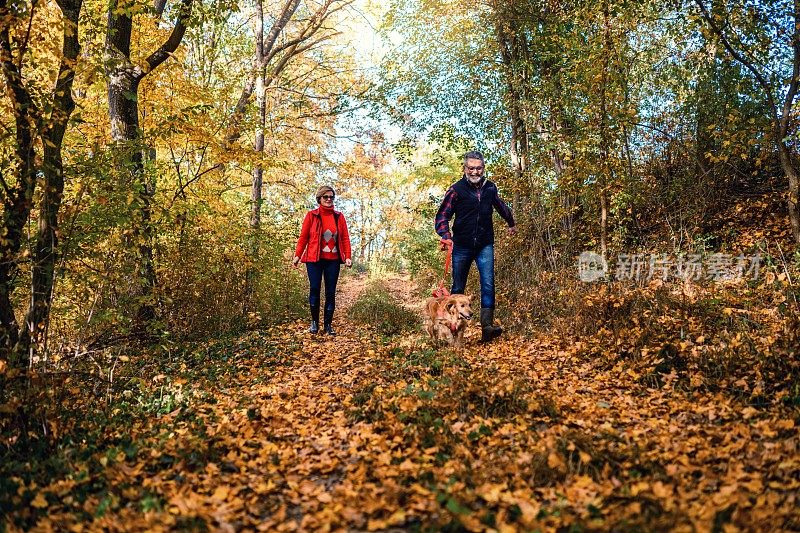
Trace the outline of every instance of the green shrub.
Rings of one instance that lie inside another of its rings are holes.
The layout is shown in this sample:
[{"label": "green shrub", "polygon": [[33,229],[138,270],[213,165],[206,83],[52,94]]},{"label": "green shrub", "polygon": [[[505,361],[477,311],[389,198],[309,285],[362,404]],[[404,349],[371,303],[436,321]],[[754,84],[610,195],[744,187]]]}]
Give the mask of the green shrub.
[{"label": "green shrub", "polygon": [[350,315],[355,321],[374,325],[382,335],[393,335],[419,328],[419,318],[415,313],[404,307],[380,284],[373,284],[360,296],[350,309]]}]

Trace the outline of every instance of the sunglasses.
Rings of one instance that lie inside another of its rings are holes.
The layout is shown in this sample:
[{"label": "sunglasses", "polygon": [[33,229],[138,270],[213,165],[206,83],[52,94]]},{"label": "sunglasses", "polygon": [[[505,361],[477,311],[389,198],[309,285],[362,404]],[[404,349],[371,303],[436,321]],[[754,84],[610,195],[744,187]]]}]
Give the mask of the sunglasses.
[{"label": "sunglasses", "polygon": [[324,195],[320,198],[327,200],[332,200],[336,197],[333,195]]}]

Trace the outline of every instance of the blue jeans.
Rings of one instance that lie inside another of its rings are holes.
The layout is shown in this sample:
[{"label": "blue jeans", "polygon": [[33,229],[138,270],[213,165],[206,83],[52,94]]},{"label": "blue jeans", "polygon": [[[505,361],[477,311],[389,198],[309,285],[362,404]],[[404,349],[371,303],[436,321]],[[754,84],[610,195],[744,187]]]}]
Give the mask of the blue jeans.
[{"label": "blue jeans", "polygon": [[494,261],[494,247],[492,243],[480,249],[465,247],[454,246],[452,256],[452,268],[453,282],[451,294],[464,294],[468,275],[472,262],[475,261],[479,273],[480,285],[481,308],[495,308]]},{"label": "blue jeans", "polygon": [[323,278],[325,283],[325,311],[331,313],[335,310],[335,293],[340,271],[341,263],[337,260],[320,259],[319,261],[306,263],[308,277],[310,282],[309,303],[311,307],[319,309],[320,303],[321,286]]}]

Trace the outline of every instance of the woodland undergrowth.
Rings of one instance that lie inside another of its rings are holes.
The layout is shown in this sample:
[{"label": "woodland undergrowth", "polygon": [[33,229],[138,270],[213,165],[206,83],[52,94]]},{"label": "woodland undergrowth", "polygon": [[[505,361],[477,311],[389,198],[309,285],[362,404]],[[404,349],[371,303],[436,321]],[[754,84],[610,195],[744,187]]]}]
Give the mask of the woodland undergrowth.
[{"label": "woodland undergrowth", "polygon": [[[555,530],[676,531],[791,530],[800,528],[797,494],[800,487],[800,367],[798,363],[797,263],[766,253],[777,248],[774,236],[742,234],[736,245],[765,251],[763,269],[758,279],[737,283],[579,282],[573,272],[514,271],[504,242],[499,250],[500,319],[508,332],[491,345],[478,344],[479,328],[471,325],[465,350],[455,351],[431,343],[421,332],[418,310],[430,287],[407,292],[411,279],[391,275],[371,280],[337,319],[338,337],[308,335],[305,320],[254,325],[245,332],[145,348],[110,348],[64,371],[36,373],[12,381],[14,403],[3,404],[0,510],[7,530],[380,530],[513,531]],[[343,293],[357,278],[344,279]]]}]

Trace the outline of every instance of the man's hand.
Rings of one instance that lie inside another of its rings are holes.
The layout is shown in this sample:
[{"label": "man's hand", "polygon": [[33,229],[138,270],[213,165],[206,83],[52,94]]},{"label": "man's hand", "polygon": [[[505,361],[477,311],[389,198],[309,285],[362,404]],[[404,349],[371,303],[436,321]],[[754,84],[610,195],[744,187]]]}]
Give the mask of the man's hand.
[{"label": "man's hand", "polygon": [[513,226],[508,228],[508,234],[510,235],[514,235],[517,233],[517,229],[516,226]]},{"label": "man's hand", "polygon": [[345,261],[345,263],[346,267],[351,268],[352,266],[352,260],[349,258],[348,257]]},{"label": "man's hand", "polygon": [[300,257],[296,256],[295,256],[292,261],[292,266],[296,268],[298,267],[300,261]]},{"label": "man's hand", "polygon": [[452,239],[441,239],[440,244],[440,250],[445,250],[450,249],[453,247],[453,243]]}]

